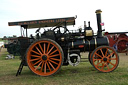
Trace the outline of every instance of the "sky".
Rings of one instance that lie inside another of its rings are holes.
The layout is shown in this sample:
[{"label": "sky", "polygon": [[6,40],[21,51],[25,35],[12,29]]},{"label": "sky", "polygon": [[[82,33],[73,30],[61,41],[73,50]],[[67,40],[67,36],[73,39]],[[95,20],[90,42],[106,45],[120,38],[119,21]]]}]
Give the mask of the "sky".
[{"label": "sky", "polygon": [[[103,30],[104,29],[108,32],[128,32],[128,4],[127,6],[128,1],[126,0],[0,0],[0,37],[6,36],[10,36],[15,35],[20,36],[20,27],[18,26],[8,26],[8,22],[23,21],[31,20],[46,19],[54,18],[69,17],[75,17],[77,14],[76,25],[73,27],[68,27],[69,30],[73,30],[72,29],[76,30],[80,27],[83,27],[84,25],[84,21],[89,21],[91,22],[91,26],[95,33],[97,32],[97,26],[95,10],[100,9],[102,10],[102,22],[104,22]],[[35,35],[35,29],[31,30],[32,29],[28,30],[28,33],[31,34]]]}]

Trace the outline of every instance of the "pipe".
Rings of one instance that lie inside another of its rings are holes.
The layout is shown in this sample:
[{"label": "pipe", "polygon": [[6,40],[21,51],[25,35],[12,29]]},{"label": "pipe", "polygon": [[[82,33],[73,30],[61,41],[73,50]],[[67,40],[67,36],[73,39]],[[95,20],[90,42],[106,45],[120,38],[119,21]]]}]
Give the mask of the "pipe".
[{"label": "pipe", "polygon": [[124,34],[128,33],[128,32],[105,32],[105,35],[114,34]]},{"label": "pipe", "polygon": [[104,36],[102,36],[102,32],[101,19],[101,15],[102,11],[100,10],[96,10],[95,14],[96,13],[97,20],[97,24],[98,28],[97,37],[99,37],[99,38]]}]

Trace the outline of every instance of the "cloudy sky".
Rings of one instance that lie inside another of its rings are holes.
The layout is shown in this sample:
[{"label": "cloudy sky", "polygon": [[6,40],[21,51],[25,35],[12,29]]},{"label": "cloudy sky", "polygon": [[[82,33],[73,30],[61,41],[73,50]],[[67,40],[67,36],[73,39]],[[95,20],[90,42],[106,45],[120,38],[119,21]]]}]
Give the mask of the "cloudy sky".
[{"label": "cloudy sky", "polygon": [[[105,28],[106,31],[111,32],[121,32],[128,31],[128,0],[0,0],[0,37],[7,36],[17,35],[18,37],[20,34],[20,27],[18,26],[8,26],[8,22],[19,21],[33,20],[42,19],[56,18],[67,17],[71,17],[77,15],[76,24],[73,28],[68,27],[68,29],[78,29],[79,26],[83,27],[84,21],[90,21],[91,23],[91,27],[93,28],[94,32],[97,32],[97,26],[95,10],[100,9],[103,11],[102,14],[102,22],[106,23],[104,24],[106,25],[102,28]],[[35,29],[33,30],[29,30],[29,35],[30,33],[34,34]]]}]

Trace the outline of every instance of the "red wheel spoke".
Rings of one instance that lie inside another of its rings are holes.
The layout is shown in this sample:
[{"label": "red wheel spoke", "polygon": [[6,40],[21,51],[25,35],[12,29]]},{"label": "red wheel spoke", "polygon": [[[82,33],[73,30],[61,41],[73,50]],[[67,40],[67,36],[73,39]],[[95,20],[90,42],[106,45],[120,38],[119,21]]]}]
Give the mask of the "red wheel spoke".
[{"label": "red wheel spoke", "polygon": [[42,53],[36,46],[36,48],[41,55],[42,55]]},{"label": "red wheel spoke", "polygon": [[111,64],[111,65],[116,66],[114,64],[109,61],[107,62]]},{"label": "red wheel spoke", "polygon": [[60,56],[60,54],[57,54],[49,56],[50,57]]},{"label": "red wheel spoke", "polygon": [[60,59],[52,58],[50,58],[51,60],[60,61]]},{"label": "red wheel spoke", "polygon": [[117,60],[117,58],[109,58],[109,60]]},{"label": "red wheel spoke", "polygon": [[40,58],[41,56],[34,55],[30,55],[34,57]]},{"label": "red wheel spoke", "polygon": [[108,64],[106,64],[108,70],[110,70],[110,67],[109,69]]},{"label": "red wheel spoke", "polygon": [[100,51],[101,51],[103,58],[104,56],[104,54],[101,48]]},{"label": "red wheel spoke", "polygon": [[35,58],[37,59],[32,59],[30,60],[31,62],[34,61],[41,59],[39,58]]},{"label": "red wheel spoke", "polygon": [[48,43],[47,50],[47,52],[45,53],[47,53],[49,49],[50,43]]},{"label": "red wheel spoke", "polygon": [[42,52],[44,52],[41,45],[39,43],[39,46]]},{"label": "red wheel spoke", "polygon": [[55,68],[49,61],[50,66],[55,70]]},{"label": "red wheel spoke", "polygon": [[46,52],[45,46],[46,46],[44,42],[44,55]]},{"label": "red wheel spoke", "polygon": [[101,60],[103,59],[93,59],[94,61]]},{"label": "red wheel spoke", "polygon": [[109,57],[115,53],[113,52],[106,57]]},{"label": "red wheel spoke", "polygon": [[57,65],[59,64],[51,60],[48,60],[51,62]]},{"label": "red wheel spoke", "polygon": [[108,52],[108,48],[107,48],[105,53],[105,57],[106,57]]},{"label": "red wheel spoke", "polygon": [[56,50],[49,54],[50,55],[51,55],[57,51],[58,51],[57,48]]},{"label": "red wheel spoke", "polygon": [[44,70],[45,75],[46,73],[46,63],[45,61]]},{"label": "red wheel spoke", "polygon": [[40,60],[38,61],[32,65],[34,65],[34,66],[42,60]]},{"label": "red wheel spoke", "polygon": [[43,61],[41,68],[40,72],[41,70],[41,73],[44,65],[44,63]]},{"label": "red wheel spoke", "polygon": [[96,60],[93,61],[96,62]]},{"label": "red wheel spoke", "polygon": [[97,62],[98,65],[99,61],[99,59]]},{"label": "red wheel spoke", "polygon": [[41,61],[35,69],[36,70],[37,70],[39,66],[40,66],[42,62]]},{"label": "red wheel spoke", "polygon": [[48,51],[47,55],[48,54],[51,52],[54,47],[53,45],[52,48]]},{"label": "red wheel spoke", "polygon": [[99,63],[98,62],[96,66],[99,67],[97,66],[103,62],[101,60]]},{"label": "red wheel spoke", "polygon": [[102,63],[102,69],[101,69],[102,71],[104,67],[104,63]]},{"label": "red wheel spoke", "polygon": [[102,56],[96,53],[94,54],[97,55],[97,56],[102,58]]},{"label": "red wheel spoke", "polygon": [[48,63],[48,62],[46,62],[47,65],[49,70],[50,70],[51,73],[51,69]]},{"label": "red wheel spoke", "polygon": [[41,55],[41,54],[33,50],[31,50],[32,52],[36,54]]}]

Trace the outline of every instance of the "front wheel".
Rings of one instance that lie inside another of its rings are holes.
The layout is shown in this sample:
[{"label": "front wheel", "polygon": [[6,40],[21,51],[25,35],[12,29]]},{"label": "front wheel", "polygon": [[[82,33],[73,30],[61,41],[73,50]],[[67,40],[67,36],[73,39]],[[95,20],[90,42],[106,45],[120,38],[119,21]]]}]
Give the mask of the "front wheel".
[{"label": "front wheel", "polygon": [[39,40],[31,44],[27,51],[26,57],[26,61],[28,65],[28,66],[32,72],[38,75],[43,76],[49,76],[56,73],[61,67],[63,63],[63,59],[64,57],[62,49],[56,42],[50,39],[43,39]]},{"label": "front wheel", "polygon": [[96,48],[91,55],[91,61],[93,65],[94,68],[101,72],[110,72],[114,71],[117,67],[119,63],[119,57],[116,51],[112,48],[108,46],[101,46],[97,48]]}]

